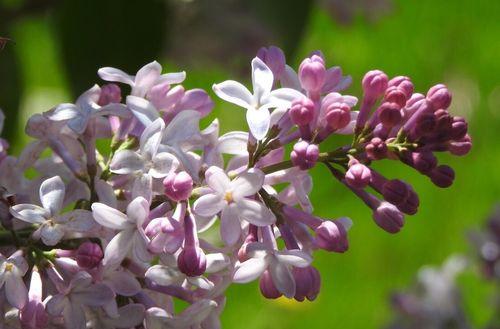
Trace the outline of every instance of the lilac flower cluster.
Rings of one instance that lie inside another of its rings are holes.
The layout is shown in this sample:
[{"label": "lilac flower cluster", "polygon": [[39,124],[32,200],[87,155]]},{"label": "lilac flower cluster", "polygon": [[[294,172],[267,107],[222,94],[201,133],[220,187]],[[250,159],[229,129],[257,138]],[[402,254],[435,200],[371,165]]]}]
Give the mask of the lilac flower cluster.
[{"label": "lilac flower cluster", "polygon": [[[438,187],[450,186],[454,177],[452,169],[438,164],[433,152],[447,151],[457,155],[465,155],[472,146],[465,121],[448,113],[451,95],[444,85],[433,86],[426,95],[413,93],[413,84],[406,76],[389,79],[381,70],[368,72],[362,82],[364,94],[358,111],[356,97],[341,94],[352,82],[339,67],[327,68],[322,54],[316,51],[302,62],[297,72],[285,63],[284,53],[277,47],[261,48],[251,63],[252,91],[239,82],[230,80],[214,85],[213,90],[218,97],[245,110],[249,132],[235,131],[220,135],[218,119],[200,130],[200,120],[212,111],[214,104],[207,92],[200,89],[186,90],[181,84],[185,78],[185,72],[162,74],[162,67],[156,62],[148,63],[133,76],[112,67],[101,68],[97,74],[110,84],[94,86],[80,96],[74,104],[61,104],[48,111],[29,118],[25,132],[34,139],[17,158],[7,154],[7,142],[0,142],[0,199],[1,239],[0,278],[2,317],[8,328],[220,328],[219,316],[225,305],[224,291],[231,283],[244,283],[259,279],[261,293],[268,298],[288,297],[301,301],[315,299],[320,289],[320,273],[311,265],[314,249],[343,253],[348,249],[347,233],[353,222],[347,217],[331,220],[315,216],[309,196],[313,184],[308,171],[320,163],[372,209],[375,223],[390,233],[400,231],[405,214],[415,214],[419,199],[409,184],[397,179],[388,179],[370,167],[371,162],[387,158],[401,161],[429,177]],[[352,143],[333,150],[322,150],[322,142],[337,134],[353,134]],[[190,305],[181,312],[174,312],[174,303],[180,299]],[[210,233],[219,228],[220,239],[210,239]],[[38,174],[28,179],[26,173],[34,169]],[[372,188],[381,198],[366,190]],[[130,90],[127,96],[122,96],[123,90]]]}]

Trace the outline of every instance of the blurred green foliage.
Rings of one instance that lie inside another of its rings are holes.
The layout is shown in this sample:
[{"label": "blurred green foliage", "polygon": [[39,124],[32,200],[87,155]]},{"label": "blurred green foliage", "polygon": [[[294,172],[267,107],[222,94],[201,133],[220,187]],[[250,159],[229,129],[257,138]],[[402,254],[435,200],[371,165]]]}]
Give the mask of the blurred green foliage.
[{"label": "blurred green foliage", "polygon": [[[321,294],[315,302],[297,303],[285,300],[270,301],[260,297],[257,284],[234,286],[228,291],[228,303],[222,317],[224,328],[378,328],[389,321],[388,295],[392,290],[406,286],[422,264],[439,264],[452,252],[468,252],[465,231],[480,225],[494,203],[500,199],[500,78],[500,0],[413,1],[398,0],[392,3],[392,10],[375,22],[355,13],[351,25],[338,25],[325,10],[310,1],[255,2],[255,12],[262,16],[262,25],[272,30],[273,41],[285,48],[291,64],[297,65],[311,50],[322,49],[329,65],[340,65],[345,72],[353,76],[354,84],[347,92],[359,96],[361,78],[366,71],[376,68],[386,71],[390,76],[403,74],[411,77],[418,91],[425,92],[430,86],[439,82],[446,82],[454,94],[452,110],[470,119],[470,131],[474,141],[473,151],[464,159],[443,155],[440,160],[456,168],[456,183],[449,189],[441,190],[433,186],[430,181],[398,163],[384,161],[376,167],[390,178],[400,177],[412,183],[420,195],[421,205],[418,215],[408,218],[402,233],[392,236],[377,228],[372,221],[369,210],[342,186],[332,179],[324,168],[318,167],[313,172],[315,187],[311,197],[319,215],[326,217],[350,216],[355,224],[350,233],[350,250],[344,255],[319,252],[314,263],[321,271],[323,282]],[[15,39],[0,55],[0,104],[9,119],[5,133],[12,140],[14,154],[27,139],[23,136],[24,122],[29,113],[43,111],[58,103],[67,102],[98,80],[97,67],[108,65],[122,68],[131,73],[143,64],[157,58],[171,71],[182,68],[188,72],[187,87],[199,87],[210,90],[212,83],[237,78],[240,70],[227,64],[235,59],[214,58],[212,62],[185,67],[167,56],[169,41],[169,7],[174,1],[78,1],[55,2],[37,14],[18,15],[13,19],[0,21],[0,34]],[[473,275],[465,275],[461,280],[466,289],[467,309],[476,325],[486,321],[490,312],[483,307],[491,291],[490,286],[475,279]],[[217,106],[210,118],[219,117],[224,131],[245,128],[244,112],[215,98]],[[2,1],[1,19],[21,7],[22,1]],[[249,64],[240,71],[249,78]],[[250,62],[250,55],[238,61]],[[332,147],[343,140],[330,141]]]}]

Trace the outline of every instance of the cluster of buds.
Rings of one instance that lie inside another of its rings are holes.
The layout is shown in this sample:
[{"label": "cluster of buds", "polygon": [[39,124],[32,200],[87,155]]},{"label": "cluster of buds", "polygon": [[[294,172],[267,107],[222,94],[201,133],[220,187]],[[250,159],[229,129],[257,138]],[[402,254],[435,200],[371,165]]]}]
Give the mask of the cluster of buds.
[{"label": "cluster of buds", "polygon": [[[454,176],[449,167],[437,166],[432,152],[448,150],[454,154],[465,154],[470,147],[465,120],[449,116],[450,94],[443,85],[433,87],[426,97],[414,93],[410,80],[401,76],[390,80],[380,71],[369,72],[363,80],[364,96],[359,111],[355,110],[358,98],[340,93],[350,85],[351,78],[343,75],[339,67],[326,68],[323,54],[316,52],[302,62],[297,73],[286,64],[283,52],[275,47],[261,48],[252,62],[252,92],[239,82],[230,80],[214,85],[213,90],[217,96],[246,110],[249,132],[235,131],[220,135],[217,119],[201,130],[200,121],[215,106],[208,93],[200,89],[186,90],[181,84],[185,78],[185,72],[162,74],[162,67],[156,62],[149,63],[133,75],[108,67],[99,70],[98,75],[110,84],[95,85],[79,97],[74,104],[65,103],[29,118],[25,132],[34,139],[17,157],[5,154],[3,141],[0,155],[0,179],[1,253],[0,262],[1,316],[9,328],[220,328],[219,318],[225,303],[224,292],[230,284],[260,280],[260,290],[266,298],[287,297],[300,301],[316,299],[321,287],[320,272],[311,264],[316,249],[342,253],[348,250],[347,232],[353,224],[349,218],[327,219],[315,216],[309,195],[312,189],[310,170],[320,164],[325,165],[336,179],[349,188],[373,210],[375,222],[389,233],[398,232],[403,224],[403,213],[415,214],[419,198],[408,184],[396,179],[390,180],[370,168],[370,162],[384,158],[399,159],[428,176],[439,186],[449,186]],[[322,150],[323,142],[337,134],[354,135],[353,143],[333,150]],[[189,305],[183,312],[174,312],[174,300],[182,300]],[[129,85],[130,93],[124,97],[118,83]],[[369,186],[384,197],[380,199],[364,190]],[[29,180],[24,173],[34,169],[39,174]],[[204,232],[219,229],[219,237]]]}]

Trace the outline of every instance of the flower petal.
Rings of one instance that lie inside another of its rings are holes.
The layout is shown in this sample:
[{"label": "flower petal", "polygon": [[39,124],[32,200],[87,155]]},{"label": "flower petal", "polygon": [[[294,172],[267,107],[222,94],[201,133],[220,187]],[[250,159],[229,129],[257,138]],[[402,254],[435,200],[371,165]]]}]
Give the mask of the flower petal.
[{"label": "flower petal", "polygon": [[21,276],[19,276],[14,273],[10,272],[5,277],[5,295],[9,304],[16,308],[21,309],[25,306],[28,299],[28,291]]},{"label": "flower petal", "polygon": [[230,183],[230,188],[233,193],[233,198],[237,199],[242,197],[251,196],[258,192],[261,188],[264,182],[265,175],[261,170],[257,169],[251,169],[241,174]]},{"label": "flower petal", "polygon": [[248,132],[234,131],[223,135],[218,139],[218,143],[217,148],[218,152],[227,154],[236,155],[244,155],[248,154],[247,148],[248,138]]},{"label": "flower petal", "polygon": [[74,291],[71,295],[71,299],[74,304],[76,302],[84,305],[97,307],[98,306],[102,306],[114,299],[115,295],[109,286],[103,283],[97,283],[89,286],[82,290]]},{"label": "flower petal", "polygon": [[59,176],[55,176],[48,179],[43,182],[40,187],[40,199],[44,208],[46,209],[53,215],[57,214],[62,208],[65,194],[65,184]]},{"label": "flower petal", "polygon": [[239,219],[238,212],[238,207],[233,203],[226,207],[222,210],[221,219],[220,231],[221,237],[225,244],[229,246],[233,245],[240,239],[241,233],[241,223]]},{"label": "flower petal", "polygon": [[50,217],[50,213],[45,209],[36,205],[30,204],[19,204],[11,207],[10,211],[13,216],[23,221],[30,223],[36,224],[40,224],[44,223],[46,219]]},{"label": "flower petal", "polygon": [[132,198],[134,199],[138,197],[142,197],[148,201],[149,202],[151,202],[152,198],[152,176],[148,174],[143,174],[145,175],[140,175],[135,178],[132,188]]},{"label": "flower petal", "polygon": [[270,103],[275,107],[289,107],[294,100],[306,97],[300,92],[294,89],[288,88],[281,88],[272,91],[266,101]]},{"label": "flower petal", "polygon": [[97,224],[94,220],[92,212],[86,210],[80,209],[76,209],[56,219],[57,221],[61,220],[65,228],[72,232],[88,232],[92,230]]},{"label": "flower petal", "polygon": [[162,265],[154,265],[147,270],[145,277],[160,285],[166,286],[183,283],[185,276],[176,269],[175,268]]},{"label": "flower petal", "polygon": [[230,180],[226,173],[220,168],[215,166],[211,166],[206,170],[205,174],[205,178],[207,182],[207,185],[215,191],[219,193],[225,193],[230,187]]},{"label": "flower petal", "polygon": [[132,111],[135,116],[143,125],[147,127],[153,122],[160,117],[160,116],[156,108],[150,102],[143,98],[134,96],[127,96],[126,101],[128,108]]},{"label": "flower petal", "polygon": [[247,199],[243,198],[244,199],[237,200],[236,202],[239,212],[240,219],[244,220],[254,225],[259,226],[265,226],[273,224],[276,220],[275,216],[266,206],[261,203],[254,200]]},{"label": "flower petal", "polygon": [[50,113],[48,117],[52,120],[56,121],[60,121],[72,119],[80,115],[80,111],[78,107],[76,105],[69,103],[64,103],[57,106],[52,113]]},{"label": "flower petal", "polygon": [[153,256],[149,253],[148,248],[149,241],[147,238],[141,228],[137,231],[135,233],[133,237],[133,241],[132,252],[135,258],[140,261],[143,262],[149,262]]},{"label": "flower petal", "polygon": [[205,217],[213,216],[220,212],[224,208],[226,204],[221,195],[213,194],[207,194],[202,196],[196,200],[193,206],[193,211],[197,214],[201,216],[207,216]]},{"label": "flower petal", "polygon": [[162,68],[158,62],[154,61],[147,64],[140,69],[137,73],[135,77],[134,86],[132,92],[133,96],[139,96],[144,97],[149,90],[158,80],[160,76]]},{"label": "flower petal", "polygon": [[164,135],[161,143],[171,146],[181,145],[187,141],[199,138],[200,133],[199,128],[199,122],[201,115],[199,112],[191,110],[183,110],[175,116],[173,120],[166,126]]},{"label": "flower petal", "polygon": [[40,234],[42,240],[45,245],[49,246],[53,246],[57,244],[63,238],[64,234],[65,233],[62,225],[60,224],[42,224]]},{"label": "flower petal", "polygon": [[174,72],[163,74],[160,77],[158,81],[162,83],[174,84],[178,84],[183,82],[186,78],[186,74],[185,70],[180,72]]},{"label": "flower petal", "polygon": [[152,160],[154,166],[150,169],[149,173],[152,177],[157,178],[162,178],[166,176],[170,173],[174,171],[181,165],[175,156],[167,152],[162,152],[155,155]]},{"label": "flower petal", "polygon": [[105,67],[98,70],[98,74],[103,80],[113,82],[120,82],[133,86],[134,82],[132,77],[126,73],[121,70],[115,68],[109,67]]},{"label": "flower petal", "polygon": [[140,141],[140,153],[148,160],[152,158],[157,152],[159,146],[162,139],[165,127],[165,124],[162,118],[158,118],[152,123],[146,127],[141,136]]},{"label": "flower petal", "polygon": [[130,174],[138,171],[142,171],[144,168],[144,160],[141,155],[133,151],[129,150],[120,150],[114,155],[110,165],[110,171],[114,173],[122,175],[123,174]]},{"label": "flower petal", "polygon": [[289,298],[293,298],[295,291],[296,287],[294,278],[289,268],[284,264],[278,261],[272,261],[269,267],[270,272],[273,282],[278,290],[284,295]]},{"label": "flower petal", "polygon": [[250,107],[247,108],[246,117],[247,121],[250,131],[254,137],[258,140],[262,140],[266,135],[269,129],[270,125],[270,111],[266,108],[255,109],[255,108]]},{"label": "flower petal", "polygon": [[258,258],[251,258],[241,263],[237,266],[233,275],[233,282],[238,283],[247,283],[252,281],[256,279],[261,276],[266,269],[268,265],[268,263],[265,257],[260,257]]},{"label": "flower petal", "polygon": [[120,232],[114,236],[107,246],[104,254],[103,265],[113,267],[119,265],[123,260],[131,249],[133,241],[133,235],[135,230],[129,229]]},{"label": "flower petal", "polygon": [[286,250],[275,252],[275,256],[278,261],[283,263],[289,265],[297,267],[306,267],[310,265],[312,261],[311,256],[305,252],[301,250],[297,250]]},{"label": "flower petal", "polygon": [[291,88],[299,91],[302,90],[301,84],[297,74],[290,66],[286,65],[285,66],[285,70],[281,76],[280,81],[282,86],[287,88]]},{"label": "flower petal", "polygon": [[253,96],[247,88],[239,82],[231,80],[228,80],[218,84],[214,84],[212,88],[216,95],[222,99],[226,101],[237,105],[246,108],[250,107],[253,102]]},{"label": "flower petal", "polygon": [[273,73],[267,65],[259,58],[255,57],[252,61],[251,66],[252,64],[252,80],[254,95],[256,100],[260,103],[261,97],[267,94],[271,91],[273,85],[274,79]]},{"label": "flower petal", "polygon": [[127,217],[129,222],[132,223],[138,227],[141,227],[145,220],[149,214],[149,204],[147,200],[142,197],[137,197],[133,199],[127,207]]},{"label": "flower petal", "polygon": [[131,328],[137,326],[142,323],[145,315],[145,307],[141,304],[128,304],[118,309],[119,316],[117,318],[113,318],[111,322],[117,328]]},{"label": "flower petal", "polygon": [[207,263],[206,273],[215,273],[220,271],[224,269],[230,265],[231,261],[228,256],[222,253],[211,253],[206,255],[206,259]]},{"label": "flower petal", "polygon": [[101,225],[113,229],[118,230],[122,230],[133,227],[130,221],[128,221],[127,216],[116,209],[113,208],[101,203],[93,203],[91,207],[93,216],[96,221]]}]

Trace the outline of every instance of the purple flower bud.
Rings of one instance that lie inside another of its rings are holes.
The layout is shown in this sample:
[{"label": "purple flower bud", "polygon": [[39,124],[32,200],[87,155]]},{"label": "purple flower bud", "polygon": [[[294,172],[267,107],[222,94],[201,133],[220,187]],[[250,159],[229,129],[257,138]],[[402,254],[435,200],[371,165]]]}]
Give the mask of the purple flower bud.
[{"label": "purple flower bud", "polygon": [[103,106],[107,105],[111,103],[120,103],[122,98],[121,94],[121,90],[119,86],[115,84],[111,83],[112,84],[106,84],[101,87],[101,91],[98,102],[97,101],[98,105]]},{"label": "purple flower bud", "polygon": [[303,99],[294,100],[291,105],[289,112],[290,117],[293,123],[299,126],[304,126],[309,124],[314,118],[315,106],[314,102],[308,98],[301,98]]},{"label": "purple flower bud", "polygon": [[426,96],[427,99],[432,105],[435,110],[442,109],[447,109],[451,103],[452,98],[451,94],[445,85],[441,84],[438,84],[430,88]]},{"label": "purple flower bud", "polygon": [[268,299],[276,299],[282,296],[282,294],[276,287],[273,281],[270,273],[266,270],[261,276],[259,284],[260,290],[263,296]]},{"label": "purple flower bud", "polygon": [[323,58],[317,55],[312,55],[311,57],[304,59],[300,65],[298,74],[300,82],[303,88],[309,92],[314,93],[320,92],[325,80],[326,74],[326,70]]},{"label": "purple flower bud", "polygon": [[397,104],[395,103],[387,103],[387,102],[382,104],[379,110],[378,116],[382,125],[388,127],[392,127],[396,125],[400,122],[402,118],[400,109],[402,108]]},{"label": "purple flower bud", "polygon": [[396,103],[400,108],[404,107],[408,98],[407,95],[404,90],[401,89],[397,87],[389,87],[386,91],[384,98],[384,101],[390,103]]},{"label": "purple flower bud", "polygon": [[274,76],[275,80],[279,80],[281,76],[285,70],[286,61],[284,52],[279,48],[275,46],[271,46],[267,48],[265,47],[260,48],[257,53],[257,57],[261,59],[271,70]]},{"label": "purple flower bud", "polygon": [[450,139],[457,140],[458,140],[466,136],[468,128],[468,125],[464,118],[460,117],[453,117],[453,121],[451,125]]},{"label": "purple flower bud", "polygon": [[321,279],[319,271],[315,268],[311,266],[302,268],[296,267],[292,268],[292,272],[296,285],[296,292],[294,298],[298,301],[303,302],[306,298],[312,302],[317,296],[319,292],[321,284]]},{"label": "purple flower bud", "polygon": [[382,188],[382,194],[385,200],[395,205],[403,204],[409,196],[409,192],[408,185],[404,182],[395,178],[394,180],[390,180],[385,183]]},{"label": "purple flower bud", "polygon": [[465,135],[462,139],[455,141],[451,141],[448,145],[448,151],[454,155],[461,156],[465,155],[469,153],[472,147],[472,143],[471,139],[469,135]]},{"label": "purple flower bud", "polygon": [[414,90],[414,86],[410,79],[410,78],[403,76],[398,76],[393,78],[388,82],[388,86],[391,87],[396,87],[400,90],[404,92],[406,96],[406,99],[409,99],[412,95]]},{"label": "purple flower bud", "polygon": [[319,157],[319,147],[315,144],[310,144],[305,141],[300,141],[294,145],[293,149],[290,156],[291,160],[294,165],[299,167],[300,169],[305,170],[312,168],[316,163]]},{"label": "purple flower bud", "polygon": [[201,248],[194,246],[185,246],[179,255],[177,260],[177,264],[180,271],[190,277],[202,275],[206,269],[206,257],[204,252]]},{"label": "purple flower bud", "polygon": [[193,185],[193,181],[190,175],[187,172],[183,171],[178,173],[171,173],[164,179],[163,184],[165,188],[165,193],[167,197],[174,201],[178,202],[183,200],[187,200],[190,196],[192,191]]},{"label": "purple flower bud", "polygon": [[345,175],[345,179],[347,184],[352,187],[357,188],[364,188],[370,183],[371,173],[368,167],[360,163],[356,163],[351,165],[347,171]]},{"label": "purple flower bud", "polygon": [[[323,249],[327,251],[331,251],[335,252],[342,253],[348,250],[348,245],[347,232],[346,228],[341,221],[331,221],[325,220],[321,225],[316,228],[315,233],[314,244],[319,248]],[[345,218],[346,226],[350,223],[349,219]]]},{"label": "purple flower bud", "polygon": [[351,119],[350,112],[350,108],[347,104],[341,103],[333,103],[328,106],[326,110],[325,119],[329,128],[335,131],[343,128],[347,126]]},{"label": "purple flower bud", "polygon": [[429,174],[429,176],[434,184],[439,187],[444,188],[451,186],[454,180],[455,176],[454,170],[450,167],[446,165],[441,165],[432,170]]},{"label": "purple flower bud", "polygon": [[365,150],[369,159],[372,160],[379,160],[385,158],[387,155],[388,147],[387,149],[387,144],[381,138],[377,137],[375,137],[365,146]]},{"label": "purple flower bud", "polygon": [[396,233],[400,231],[404,224],[404,215],[397,207],[390,203],[383,200],[374,211],[373,214],[373,218],[378,226],[390,233]]},{"label": "purple flower bud", "polygon": [[388,83],[388,79],[387,75],[383,72],[379,70],[373,70],[366,73],[362,81],[363,91],[364,89],[364,95],[366,98],[375,99],[383,95],[387,89]]},{"label": "purple flower bud", "polygon": [[75,257],[78,265],[85,269],[91,269],[96,267],[101,261],[103,257],[103,252],[101,248],[98,244],[88,241],[81,244],[76,251]]},{"label": "purple flower bud", "polygon": [[428,173],[434,169],[437,165],[437,159],[432,152],[415,152],[411,154],[411,160],[413,164],[413,167],[421,173],[425,174]]},{"label": "purple flower bud", "polygon": [[417,118],[413,133],[415,139],[416,138],[420,137],[427,134],[431,133],[435,130],[437,122],[436,117],[434,113],[423,113]]},{"label": "purple flower bud", "polygon": [[419,197],[410,185],[407,185],[408,189],[408,196],[404,202],[400,204],[397,205],[398,209],[402,211],[404,213],[409,215],[413,215],[417,213],[419,205]]}]

